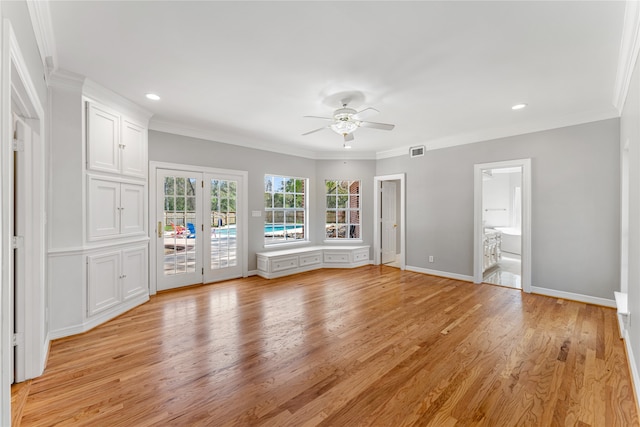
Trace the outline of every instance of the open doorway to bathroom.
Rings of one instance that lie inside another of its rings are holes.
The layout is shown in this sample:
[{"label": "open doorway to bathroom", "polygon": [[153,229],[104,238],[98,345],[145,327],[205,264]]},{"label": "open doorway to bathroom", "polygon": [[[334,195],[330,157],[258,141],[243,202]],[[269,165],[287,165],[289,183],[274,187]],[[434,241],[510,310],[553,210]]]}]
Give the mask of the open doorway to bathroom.
[{"label": "open doorway to bathroom", "polygon": [[483,282],[521,289],[522,285],[521,281],[522,201],[522,167],[515,166],[482,170],[482,196],[483,252]]},{"label": "open doorway to bathroom", "polygon": [[531,293],[531,159],[520,159],[474,165],[474,283],[484,282],[521,289]]}]

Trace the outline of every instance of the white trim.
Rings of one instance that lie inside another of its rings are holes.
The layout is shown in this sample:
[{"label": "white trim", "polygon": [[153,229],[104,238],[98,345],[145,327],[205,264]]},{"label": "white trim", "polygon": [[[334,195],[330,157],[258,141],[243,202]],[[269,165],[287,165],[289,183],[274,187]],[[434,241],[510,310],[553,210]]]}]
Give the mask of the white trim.
[{"label": "white trim", "polygon": [[258,140],[254,138],[246,137],[218,131],[188,127],[183,125],[151,119],[149,123],[149,129],[152,130],[212,141],[220,143],[244,147],[255,150],[257,149],[279,153],[279,154],[286,153],[289,155],[306,158],[315,159],[315,153],[311,151],[297,148],[289,145],[268,143],[263,140]]},{"label": "white trim", "polygon": [[0,40],[1,45],[0,56],[0,129],[1,133],[0,138],[0,171],[1,175],[0,194],[2,208],[0,220],[0,260],[1,264],[0,281],[0,339],[1,362],[0,379],[0,425],[11,426],[11,386],[13,379],[11,356],[13,350],[12,341],[12,303],[13,298],[12,283],[13,271],[11,251],[11,227],[13,207],[10,196],[12,175],[12,168],[10,160],[10,149],[12,121],[11,110],[11,53],[10,40],[11,24],[7,19],[3,19]]},{"label": "white trim", "polygon": [[626,1],[626,3],[622,33],[622,37],[620,45],[616,78],[614,89],[613,104],[621,115],[626,99],[634,67],[636,63],[640,49],[640,4],[636,1]]},{"label": "white trim", "polygon": [[[37,208],[27,215],[25,227],[25,265],[34,265],[29,270],[30,280],[25,280],[24,289],[25,301],[17,309],[24,320],[24,359],[17,363],[22,364],[21,375],[25,380],[42,374],[48,350],[48,334],[46,330],[45,308],[44,304],[46,292],[46,266],[43,260],[46,243],[45,224],[46,212],[44,187],[45,182],[44,169],[38,182],[30,180],[33,167],[41,168],[44,164],[46,147],[45,116],[43,108],[9,19],[2,19],[0,90],[0,119],[2,132],[0,136],[0,154],[2,170],[1,196],[2,202],[1,244],[2,290],[0,312],[2,327],[0,335],[2,368],[0,374],[0,397],[1,411],[0,425],[10,425],[10,388],[13,376],[11,364],[13,312],[13,252],[11,241],[13,218],[13,154],[11,149],[12,131],[12,87],[16,92],[18,108],[26,120],[35,119],[29,126],[37,125],[38,148],[24,152],[26,182],[32,190],[27,192],[30,202],[35,202]],[[12,63],[17,75],[12,77]]]},{"label": "white trim", "polygon": [[84,322],[73,326],[69,326],[64,328],[50,331],[49,334],[50,339],[58,339],[86,332],[148,301],[150,296],[145,293],[141,295],[93,316],[86,318]]},{"label": "white trim", "polygon": [[435,276],[448,278],[458,280],[469,282],[473,282],[473,276],[464,275],[442,271],[427,269],[420,267],[410,266],[406,266],[406,270],[430,275]]},{"label": "white trim", "polygon": [[149,186],[148,202],[149,210],[148,208],[149,237],[150,241],[149,248],[149,275],[150,285],[149,287],[150,295],[155,295],[157,291],[157,245],[155,244],[156,226],[156,214],[157,190],[156,175],[158,169],[162,169],[195,172],[195,173],[233,175],[242,177],[242,193],[238,204],[245,210],[240,219],[240,225],[244,231],[240,244],[241,244],[243,256],[241,261],[242,273],[242,277],[248,277],[248,225],[249,217],[248,188],[248,171],[243,171],[173,163],[153,161],[150,161],[148,170],[149,176],[148,182]]},{"label": "white trim", "polygon": [[59,88],[81,92],[85,81],[85,77],[81,75],[62,69],[57,69],[50,74],[47,82],[49,87]]},{"label": "white trim", "polygon": [[55,37],[49,5],[49,1],[42,1],[26,0],[27,5],[31,19],[33,29],[43,65],[45,69],[45,75],[47,79],[51,71],[57,69],[58,65]]},{"label": "white trim", "polygon": [[131,119],[137,120],[141,126],[145,127],[153,114],[147,110],[134,103],[114,92],[85,77],[83,87],[83,99],[100,103],[115,110]]},{"label": "white trim", "polygon": [[425,145],[427,151],[486,141],[538,132],[615,118],[618,118],[620,114],[615,108],[611,107],[610,109],[584,112],[558,117],[554,117],[532,123],[488,129],[480,130],[468,133],[447,136],[419,142],[418,144],[407,145],[402,147],[389,150],[380,151],[376,153],[376,159],[382,159],[401,156],[409,156],[408,151],[412,146],[419,145]]},{"label": "white trim", "polygon": [[628,365],[631,372],[632,382],[632,386],[634,393],[636,405],[636,410],[640,410],[640,407],[638,407],[638,393],[640,385],[640,375],[638,371],[638,368],[634,361],[636,360],[634,355],[633,348],[631,344],[631,340],[629,336],[628,330],[625,330],[623,338],[624,340]]},{"label": "white trim", "polygon": [[400,224],[401,229],[400,234],[400,269],[403,270],[406,268],[406,183],[406,173],[396,174],[378,176],[374,176],[374,195],[373,199],[374,203],[373,216],[373,242],[372,246],[373,252],[373,265],[380,265],[381,258],[380,253],[381,249],[380,234],[380,219],[381,215],[380,194],[380,189],[382,181],[391,181],[400,180],[401,201]]},{"label": "white trim", "polygon": [[102,251],[102,250],[114,247],[120,247],[134,245],[146,244],[150,242],[149,238],[145,233],[144,236],[136,236],[135,238],[127,239],[112,239],[98,242],[89,246],[80,246],[50,249],[47,253],[50,258],[79,255]]},{"label": "white trim", "polygon": [[249,270],[247,273],[247,277],[251,276],[255,276],[258,275],[258,270]]},{"label": "white trim", "polygon": [[616,308],[615,300],[568,292],[534,286],[531,286],[531,293],[557,298],[580,302],[613,308]]},{"label": "white trim", "polygon": [[479,164],[474,165],[474,276],[474,283],[481,283],[483,279],[483,235],[484,233],[482,221],[482,170],[499,168],[518,167],[522,167],[522,220],[521,231],[522,235],[521,246],[521,276],[522,290],[525,292],[531,292],[531,273],[532,267],[531,252],[531,213],[532,209],[531,170],[531,159],[516,159],[512,160]]}]

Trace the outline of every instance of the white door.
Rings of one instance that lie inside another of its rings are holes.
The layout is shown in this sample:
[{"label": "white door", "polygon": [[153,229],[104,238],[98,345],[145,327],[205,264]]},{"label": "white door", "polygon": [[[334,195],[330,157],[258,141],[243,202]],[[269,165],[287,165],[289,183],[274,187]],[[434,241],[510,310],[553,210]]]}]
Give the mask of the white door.
[{"label": "white door", "polygon": [[209,242],[204,241],[204,282],[211,282],[233,278],[242,277],[242,262],[243,256],[241,243],[243,230],[240,226],[243,207],[239,206],[240,202],[239,192],[243,187],[242,177],[237,175],[217,174],[205,174],[204,185],[204,201],[205,209],[203,221],[204,226],[203,239],[209,237]]},{"label": "white door", "polygon": [[241,243],[243,238],[242,217],[244,208],[241,204],[241,192],[244,185],[243,174],[207,173],[158,169],[157,174],[157,252],[158,256],[157,289],[160,290],[200,283],[207,283],[243,276],[243,262],[244,256]]},{"label": "white door", "polygon": [[395,261],[396,255],[396,230],[397,226],[396,215],[396,183],[392,181],[382,181],[381,194],[381,262],[383,264]]},{"label": "white door", "polygon": [[174,170],[158,169],[156,173],[157,193],[156,220],[157,290],[164,290],[203,282],[202,251],[200,242],[201,234],[189,231],[192,226],[194,230],[202,230],[201,218],[203,209],[201,205],[203,180],[202,173]]}]

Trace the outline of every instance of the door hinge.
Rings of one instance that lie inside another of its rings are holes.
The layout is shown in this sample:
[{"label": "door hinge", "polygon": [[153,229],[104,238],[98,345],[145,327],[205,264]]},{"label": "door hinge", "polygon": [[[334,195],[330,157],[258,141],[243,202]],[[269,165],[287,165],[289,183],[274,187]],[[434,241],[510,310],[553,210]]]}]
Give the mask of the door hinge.
[{"label": "door hinge", "polygon": [[204,275],[204,268],[202,268],[202,273],[200,274]]},{"label": "door hinge", "polygon": [[201,181],[201,188],[204,188],[204,181]]},{"label": "door hinge", "polygon": [[22,333],[14,333],[12,337],[12,346],[24,345],[24,337]]},{"label": "door hinge", "polygon": [[22,236],[13,236],[12,239],[12,249],[19,249],[23,247],[23,240],[24,240]]},{"label": "door hinge", "polygon": [[24,142],[20,140],[14,139],[12,141],[12,151],[17,152],[23,152],[24,150]]}]

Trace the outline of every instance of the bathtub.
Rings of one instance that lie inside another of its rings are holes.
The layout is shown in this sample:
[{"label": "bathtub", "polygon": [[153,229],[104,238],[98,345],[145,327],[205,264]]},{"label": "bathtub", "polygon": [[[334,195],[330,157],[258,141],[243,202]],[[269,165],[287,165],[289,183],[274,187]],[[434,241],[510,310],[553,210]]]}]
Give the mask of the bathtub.
[{"label": "bathtub", "polygon": [[501,232],[501,251],[521,255],[521,230],[517,228],[503,227],[492,227],[496,230]]}]

